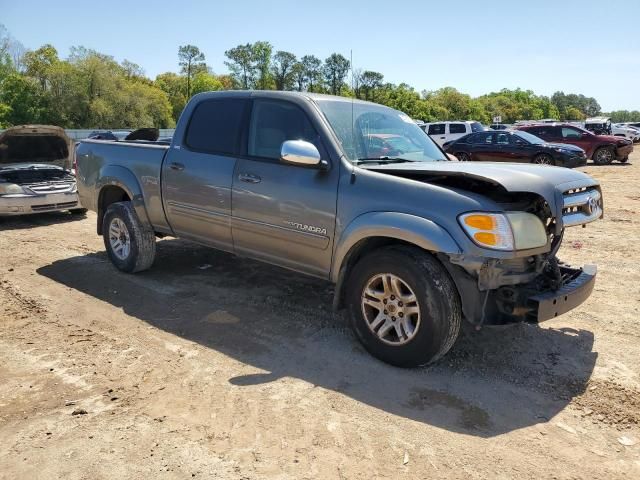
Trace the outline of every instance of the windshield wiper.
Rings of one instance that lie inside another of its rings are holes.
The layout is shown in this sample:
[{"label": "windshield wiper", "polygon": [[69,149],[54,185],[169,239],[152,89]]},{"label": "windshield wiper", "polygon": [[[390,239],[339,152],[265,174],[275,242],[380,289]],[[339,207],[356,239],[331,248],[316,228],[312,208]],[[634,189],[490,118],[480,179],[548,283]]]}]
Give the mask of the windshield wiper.
[{"label": "windshield wiper", "polygon": [[398,157],[381,156],[380,157],[359,158],[353,162],[356,164],[377,163],[385,164],[386,163],[400,163],[413,162],[415,161]]}]

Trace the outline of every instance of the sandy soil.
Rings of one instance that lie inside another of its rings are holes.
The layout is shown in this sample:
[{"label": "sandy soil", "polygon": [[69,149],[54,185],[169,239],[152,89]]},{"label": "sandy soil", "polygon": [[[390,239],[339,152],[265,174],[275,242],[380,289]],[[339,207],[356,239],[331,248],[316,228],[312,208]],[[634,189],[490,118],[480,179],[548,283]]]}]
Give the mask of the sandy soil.
[{"label": "sandy soil", "polygon": [[331,285],[174,239],[161,240],[155,267],[134,277],[117,272],[106,259],[101,239],[95,235],[95,215],[79,220],[64,214],[34,216],[0,223],[0,478],[217,478],[234,479],[505,478],[640,478],[640,266],[640,148],[629,164],[582,168],[603,182],[607,218],[588,227],[571,229],[560,252],[564,261],[599,264],[599,277],[594,293],[583,307],[541,326],[524,325],[464,331],[451,353],[441,363],[426,369],[400,370],[378,362],[363,351],[340,316],[330,313]]}]

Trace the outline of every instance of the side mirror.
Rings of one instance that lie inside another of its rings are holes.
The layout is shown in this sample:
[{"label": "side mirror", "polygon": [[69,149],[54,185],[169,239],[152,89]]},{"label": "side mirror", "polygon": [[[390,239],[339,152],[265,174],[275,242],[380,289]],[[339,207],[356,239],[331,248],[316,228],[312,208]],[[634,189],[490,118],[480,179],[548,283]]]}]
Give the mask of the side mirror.
[{"label": "side mirror", "polygon": [[289,164],[308,167],[314,167],[324,169],[328,168],[328,163],[322,159],[318,150],[312,143],[302,140],[286,140],[281,147],[281,162]]}]

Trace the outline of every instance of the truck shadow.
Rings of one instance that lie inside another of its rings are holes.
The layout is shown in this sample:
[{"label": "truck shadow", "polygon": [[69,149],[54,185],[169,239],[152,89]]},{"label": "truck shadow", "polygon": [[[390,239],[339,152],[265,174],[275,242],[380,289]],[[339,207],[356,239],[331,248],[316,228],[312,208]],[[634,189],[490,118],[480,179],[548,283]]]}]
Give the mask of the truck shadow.
[{"label": "truck shadow", "polygon": [[60,260],[37,270],[39,274],[122,309],[127,314],[168,332],[222,353],[266,372],[229,378],[229,383],[239,389],[287,377],[296,377],[317,386],[335,391],[388,413],[464,434],[488,437],[547,421],[566,407],[575,396],[584,392],[596,360],[592,333],[584,330],[542,328],[529,325],[489,328],[477,332],[469,328],[465,329],[451,352],[437,364],[427,368],[403,370],[383,364],[367,354],[352,335],[343,316],[331,313],[332,286],[325,282],[174,239],[158,242],[158,257],[151,271],[129,276],[115,270],[102,252]]}]

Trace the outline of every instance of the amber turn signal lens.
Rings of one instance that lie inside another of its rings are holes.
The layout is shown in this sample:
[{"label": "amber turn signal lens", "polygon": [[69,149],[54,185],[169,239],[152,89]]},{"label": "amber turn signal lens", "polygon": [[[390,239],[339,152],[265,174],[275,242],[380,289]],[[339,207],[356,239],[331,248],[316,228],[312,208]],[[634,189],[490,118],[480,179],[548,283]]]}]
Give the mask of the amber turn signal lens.
[{"label": "amber turn signal lens", "polygon": [[480,230],[493,230],[495,227],[495,221],[492,216],[484,215],[470,215],[464,218],[464,223],[468,226]]},{"label": "amber turn signal lens", "polygon": [[487,232],[476,232],[473,236],[475,240],[481,244],[488,246],[494,246],[498,245],[498,237],[496,234]]}]

